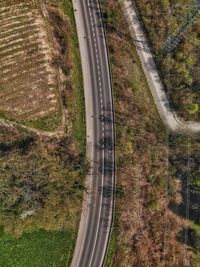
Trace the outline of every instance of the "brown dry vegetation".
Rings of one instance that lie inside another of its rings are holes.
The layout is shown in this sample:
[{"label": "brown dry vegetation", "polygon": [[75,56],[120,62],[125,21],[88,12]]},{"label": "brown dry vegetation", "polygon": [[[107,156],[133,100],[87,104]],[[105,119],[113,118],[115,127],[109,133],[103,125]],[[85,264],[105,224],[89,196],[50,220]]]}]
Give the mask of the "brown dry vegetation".
[{"label": "brown dry vegetation", "polygon": [[82,190],[81,186],[87,168],[82,157],[73,144],[72,140],[68,137],[64,137],[59,139],[53,138],[43,138],[36,135],[30,134],[21,129],[1,126],[0,129],[0,225],[5,226],[5,230],[10,233],[17,235],[21,235],[25,231],[29,231],[35,228],[43,228],[48,230],[57,229],[73,229],[77,222],[78,214],[80,213]]},{"label": "brown dry vegetation", "polygon": [[41,1],[23,1],[16,0],[12,1],[2,1],[0,4],[0,20],[1,24],[0,41],[0,68],[1,72],[0,83],[0,108],[1,116],[8,119],[12,119],[25,122],[29,125],[40,128],[47,121],[47,125],[46,130],[52,130],[56,128],[64,118],[66,112],[63,111],[61,98],[66,86],[66,78],[69,74],[71,67],[69,60],[69,56],[67,42],[67,35],[70,27],[68,21],[64,19],[58,9],[52,8],[47,9],[48,6]]},{"label": "brown dry vegetation", "polygon": [[193,252],[194,252],[195,266],[200,266],[200,206],[200,167],[199,169],[200,161],[200,139],[191,139],[190,137],[176,136],[171,136],[170,144],[171,152],[169,156],[170,163],[173,168],[172,169],[173,175],[178,176],[182,184],[181,188],[182,202],[178,205],[171,205],[172,210],[177,214],[186,219],[189,223],[189,227],[184,231],[180,234],[180,238],[183,242],[188,244]]},{"label": "brown dry vegetation", "polygon": [[127,24],[123,15],[121,4],[117,1],[107,1],[102,1],[104,14],[104,20],[106,25],[111,62],[115,100],[115,110],[117,129],[117,184],[116,217],[114,237],[117,241],[113,256],[109,256],[107,266],[120,267],[158,267],[167,266],[172,267],[192,266],[192,255],[188,250],[187,246],[177,240],[180,232],[184,227],[185,223],[182,219],[170,210],[169,203],[180,203],[181,199],[180,193],[181,187],[180,181],[171,171],[171,167],[168,161],[168,156],[170,152],[168,146],[169,136],[163,127],[151,96],[130,35]]}]

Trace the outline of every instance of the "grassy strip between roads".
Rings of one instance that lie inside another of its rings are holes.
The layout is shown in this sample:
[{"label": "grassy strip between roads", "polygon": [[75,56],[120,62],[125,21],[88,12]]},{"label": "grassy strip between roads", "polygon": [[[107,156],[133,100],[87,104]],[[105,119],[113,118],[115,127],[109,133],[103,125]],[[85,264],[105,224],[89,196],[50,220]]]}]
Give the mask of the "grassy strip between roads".
[{"label": "grassy strip between roads", "polygon": [[86,137],[85,116],[85,107],[84,98],[83,81],[81,63],[80,57],[79,46],[74,15],[73,8],[71,0],[65,0],[67,1],[59,0],[51,0],[52,4],[56,4],[60,6],[63,12],[70,20],[71,28],[69,36],[70,59],[72,62],[73,70],[71,76],[72,81],[73,85],[73,102],[68,104],[73,111],[73,135],[76,142],[78,146],[81,150],[84,155],[85,153],[86,142],[85,144]]},{"label": "grassy strip between roads", "polygon": [[0,227],[0,267],[64,267],[69,266],[74,242],[74,236],[73,232],[67,231],[48,231],[40,230],[29,233],[24,234],[18,239],[4,233],[3,228],[4,227]]},{"label": "grassy strip between roads", "polygon": [[73,131],[74,136],[77,141],[82,152],[85,153],[86,144],[86,140],[85,107],[83,85],[82,71],[80,58],[79,47],[76,31],[76,29],[73,10],[72,7],[71,1],[68,1],[68,6],[66,3],[64,10],[66,14],[67,14],[71,21],[71,24],[73,28],[71,34],[71,46],[73,58],[73,67],[74,65],[72,77],[74,87],[75,101],[75,107],[74,114],[75,118],[74,122]]}]

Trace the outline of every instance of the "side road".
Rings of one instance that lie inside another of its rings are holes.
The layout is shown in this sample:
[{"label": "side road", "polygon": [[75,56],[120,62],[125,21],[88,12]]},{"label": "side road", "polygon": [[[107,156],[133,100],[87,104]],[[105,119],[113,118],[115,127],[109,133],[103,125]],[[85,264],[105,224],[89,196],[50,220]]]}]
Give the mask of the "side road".
[{"label": "side road", "polygon": [[150,89],[155,103],[157,107],[160,116],[163,122],[167,127],[167,128],[173,132],[182,133],[195,134],[200,133],[200,123],[197,123],[188,121],[184,121],[180,118],[177,115],[173,109],[170,104],[160,77],[152,54],[146,37],[141,25],[135,4],[133,0],[122,0],[125,15],[129,24],[130,29],[133,39],[135,45],[141,62],[142,66],[144,72]]}]

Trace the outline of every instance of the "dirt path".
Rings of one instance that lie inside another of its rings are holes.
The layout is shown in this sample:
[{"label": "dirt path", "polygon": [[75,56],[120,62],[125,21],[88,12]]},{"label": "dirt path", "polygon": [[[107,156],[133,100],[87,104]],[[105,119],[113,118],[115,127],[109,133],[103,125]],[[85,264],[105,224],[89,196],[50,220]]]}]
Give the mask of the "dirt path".
[{"label": "dirt path", "polygon": [[65,135],[66,133],[64,129],[64,126],[65,124],[62,125],[59,130],[51,132],[41,130],[37,129],[27,126],[14,122],[8,121],[9,120],[0,119],[0,126],[3,126],[9,128],[14,128],[19,127],[26,130],[31,133],[34,133],[41,137],[54,137],[59,138]]}]

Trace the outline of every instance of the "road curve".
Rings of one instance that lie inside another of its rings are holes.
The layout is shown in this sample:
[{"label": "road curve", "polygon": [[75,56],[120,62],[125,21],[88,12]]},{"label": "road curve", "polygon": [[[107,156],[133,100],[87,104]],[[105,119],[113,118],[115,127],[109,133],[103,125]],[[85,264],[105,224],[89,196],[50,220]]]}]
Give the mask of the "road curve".
[{"label": "road curve", "polygon": [[100,8],[98,0],[72,0],[73,4],[79,42],[83,75],[84,83],[85,105],[86,115],[87,152],[87,157],[90,163],[90,172],[86,179],[86,185],[87,191],[84,195],[83,205],[77,240],[71,267],[99,267],[103,266],[109,240],[113,218],[115,182],[115,135],[112,90],[107,49]]},{"label": "road curve", "polygon": [[134,5],[134,0],[122,0],[123,5],[124,9],[125,15],[129,24],[130,29],[133,39],[135,45],[147,80],[150,89],[155,103],[161,118],[164,124],[173,132],[183,133],[196,134],[200,133],[200,123],[191,122],[189,121],[185,121],[178,117],[176,113],[171,106],[158,72],[154,59],[145,34],[141,25],[135,4]]}]

